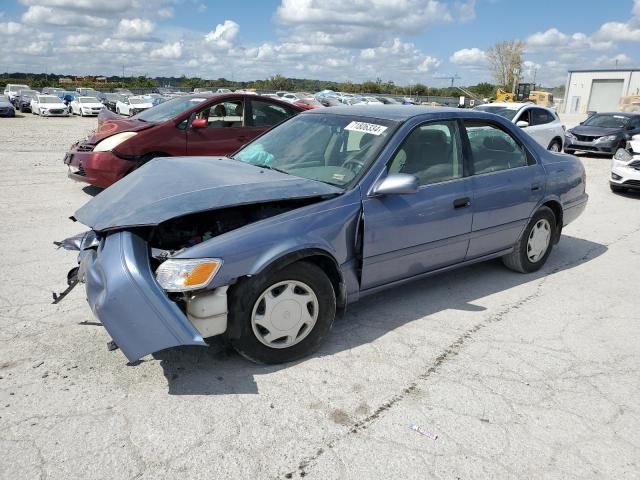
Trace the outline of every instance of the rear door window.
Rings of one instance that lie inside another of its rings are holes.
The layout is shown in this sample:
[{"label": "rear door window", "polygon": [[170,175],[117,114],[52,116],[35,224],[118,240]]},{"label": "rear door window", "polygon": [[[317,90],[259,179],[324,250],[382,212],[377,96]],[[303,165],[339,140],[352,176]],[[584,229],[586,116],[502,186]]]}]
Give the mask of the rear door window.
[{"label": "rear door window", "polygon": [[531,111],[531,115],[532,125],[542,125],[553,122],[555,119],[553,115],[549,112],[543,109],[539,108],[532,108]]},{"label": "rear door window", "polygon": [[466,121],[464,122],[472,154],[474,175],[483,174],[520,167],[528,166],[527,154],[523,147],[507,132],[492,124],[480,121]]},{"label": "rear door window", "polygon": [[295,111],[294,110],[284,106],[262,100],[252,99],[251,102],[251,124],[256,127],[271,127],[294,115]]}]

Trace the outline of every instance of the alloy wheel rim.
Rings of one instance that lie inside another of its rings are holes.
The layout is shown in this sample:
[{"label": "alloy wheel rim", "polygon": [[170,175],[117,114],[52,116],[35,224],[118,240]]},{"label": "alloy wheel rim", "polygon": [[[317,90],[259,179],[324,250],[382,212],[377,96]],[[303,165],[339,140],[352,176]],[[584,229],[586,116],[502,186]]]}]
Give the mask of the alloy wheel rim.
[{"label": "alloy wheel rim", "polygon": [[545,219],[540,219],[534,225],[530,232],[527,244],[527,258],[533,263],[538,262],[545,254],[549,247],[551,235],[551,227],[549,221]]},{"label": "alloy wheel rim", "polygon": [[294,280],[288,280],[273,284],[260,295],[254,305],[251,317],[251,326],[254,334],[259,341],[268,347],[278,349],[289,348],[301,342],[311,333],[318,319],[319,307],[318,299],[314,291],[305,283]]}]

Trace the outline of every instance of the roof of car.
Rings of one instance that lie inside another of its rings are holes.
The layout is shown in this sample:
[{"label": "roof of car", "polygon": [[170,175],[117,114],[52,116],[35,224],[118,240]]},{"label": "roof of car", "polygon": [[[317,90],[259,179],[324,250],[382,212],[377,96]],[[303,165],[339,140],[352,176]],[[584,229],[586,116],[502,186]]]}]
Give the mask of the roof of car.
[{"label": "roof of car", "polygon": [[640,116],[640,113],[630,112],[597,112],[592,115],[603,115],[620,116],[631,117],[636,116]]},{"label": "roof of car", "polygon": [[385,120],[396,121],[405,121],[411,118],[422,115],[447,112],[452,113],[458,113],[461,111],[456,108],[396,105],[363,104],[365,105],[341,106],[337,106],[309,110],[304,114],[320,114],[329,113],[350,116],[354,116],[371,117]]}]

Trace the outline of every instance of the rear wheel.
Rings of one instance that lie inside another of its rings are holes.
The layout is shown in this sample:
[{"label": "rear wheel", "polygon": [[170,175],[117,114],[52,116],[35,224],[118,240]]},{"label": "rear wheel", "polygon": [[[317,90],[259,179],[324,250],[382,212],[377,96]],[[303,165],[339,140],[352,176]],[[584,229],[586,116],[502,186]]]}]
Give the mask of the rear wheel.
[{"label": "rear wheel", "polygon": [[523,273],[530,273],[538,270],[543,266],[551,252],[553,245],[553,241],[556,234],[556,220],[553,211],[547,207],[542,206],[534,215],[522,234],[512,253],[502,257],[503,263],[510,269]]},{"label": "rear wheel", "polygon": [[273,364],[293,361],[308,355],[317,349],[328,335],[334,320],[336,311],[336,297],[332,284],[324,271],[314,264],[306,262],[298,262],[273,272],[248,278],[236,285],[230,293],[229,310],[230,320],[239,326],[239,337],[231,339],[232,346],[242,355],[252,361],[259,363]]}]

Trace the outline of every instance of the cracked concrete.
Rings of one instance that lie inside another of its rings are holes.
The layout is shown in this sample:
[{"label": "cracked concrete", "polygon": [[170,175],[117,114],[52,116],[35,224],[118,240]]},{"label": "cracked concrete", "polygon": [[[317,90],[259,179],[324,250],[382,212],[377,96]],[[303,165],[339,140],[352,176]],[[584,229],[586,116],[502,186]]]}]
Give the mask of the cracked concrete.
[{"label": "cracked concrete", "polygon": [[[85,230],[66,218],[96,192],[66,179],[61,159],[68,145],[95,126],[95,119],[26,117],[3,120],[0,132],[0,205],[4,214],[0,240],[3,283],[0,289],[0,469],[0,479],[40,479],[299,478],[335,479],[388,478],[564,478],[640,478],[640,329],[637,294],[640,277],[640,195],[613,195],[607,186],[609,159],[584,157],[591,200],[586,213],[567,229],[542,272],[526,276],[505,270],[498,261],[474,266],[376,295],[350,307],[319,354],[295,364],[263,367],[250,364],[217,342],[210,348],[180,348],[159,353],[129,367],[120,352],[107,352],[108,334],[93,320],[80,287],[59,305],[51,305],[51,291],[64,288],[65,274],[75,261],[73,253],[55,250],[51,242]],[[439,437],[435,440],[407,428],[410,422]]]}]

